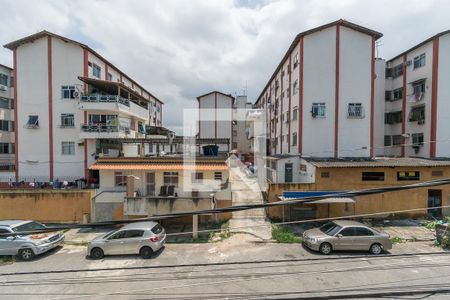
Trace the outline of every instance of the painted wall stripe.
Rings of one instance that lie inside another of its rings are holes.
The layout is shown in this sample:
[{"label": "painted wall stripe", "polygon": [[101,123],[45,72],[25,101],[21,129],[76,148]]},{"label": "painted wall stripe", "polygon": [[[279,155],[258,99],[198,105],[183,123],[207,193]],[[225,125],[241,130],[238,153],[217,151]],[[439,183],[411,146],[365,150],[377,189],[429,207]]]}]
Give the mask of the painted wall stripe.
[{"label": "painted wall stripe", "polygon": [[439,55],[439,37],[433,38],[432,67],[432,80],[431,103],[431,128],[430,141],[431,139],[430,148],[430,157],[435,159],[436,155],[436,151],[437,123],[437,113],[438,91],[438,77]]},{"label": "painted wall stripe", "polygon": [[[403,88],[402,92],[403,96],[402,101],[402,134],[403,136],[406,132],[406,110],[407,80],[407,66],[406,64],[407,60],[407,56],[405,53],[403,56],[403,66],[402,70],[403,74],[402,80],[403,78]],[[405,142],[404,138],[402,135],[401,156],[404,157],[405,155],[405,145],[404,147]]]},{"label": "painted wall stripe", "polygon": [[17,49],[16,47],[13,51],[13,64],[14,86],[14,91],[13,96],[14,100],[14,126],[15,146],[14,144],[15,150],[15,175],[16,181],[19,181],[19,150],[18,146],[19,146],[18,134],[19,128],[18,123],[19,125],[18,114],[18,84],[17,67],[18,69],[17,60]]},{"label": "painted wall stripe", "polygon": [[339,148],[339,125],[338,127],[339,119],[339,82],[340,60],[340,26],[338,23],[336,26],[336,36],[335,63],[336,61],[335,70],[335,132],[334,155],[336,159],[339,155],[338,146]]},{"label": "painted wall stripe", "polygon": [[375,91],[374,86],[375,82],[375,37],[372,37],[371,54],[371,74],[370,78],[371,82],[370,81],[371,86],[370,103],[370,157],[374,157],[374,119],[375,101],[375,97],[374,93]]},{"label": "painted wall stripe", "polygon": [[298,111],[297,115],[298,121],[298,151],[299,155],[302,155],[302,150],[303,122],[303,64],[304,54],[303,56],[304,41],[303,37],[300,38],[299,53],[299,90]]},{"label": "painted wall stripe", "polygon": [[52,73],[52,37],[48,35],[47,40],[47,45],[48,75],[48,99],[49,129],[49,176],[51,182],[53,180],[54,172],[54,158],[53,132],[53,104]]}]

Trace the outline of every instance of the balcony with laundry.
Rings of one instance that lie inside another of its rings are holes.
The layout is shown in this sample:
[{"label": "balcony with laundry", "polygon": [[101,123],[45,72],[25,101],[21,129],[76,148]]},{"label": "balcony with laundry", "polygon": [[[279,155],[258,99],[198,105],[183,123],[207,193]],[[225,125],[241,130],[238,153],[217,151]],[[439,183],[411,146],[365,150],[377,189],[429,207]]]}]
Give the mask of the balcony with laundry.
[{"label": "balcony with laundry", "polygon": [[107,139],[130,138],[141,138],[145,137],[146,131],[144,121],[139,121],[118,115],[90,113],[87,119],[88,122],[81,124],[80,131],[80,139]]},{"label": "balcony with laundry", "polygon": [[79,109],[87,111],[100,111],[111,112],[124,115],[130,117],[135,118],[141,121],[147,121],[150,114],[152,115],[155,113],[148,110],[149,106],[153,110],[153,106],[149,105],[149,100],[120,82],[116,82],[83,77],[78,77],[81,81],[87,84],[87,92],[79,96]]}]

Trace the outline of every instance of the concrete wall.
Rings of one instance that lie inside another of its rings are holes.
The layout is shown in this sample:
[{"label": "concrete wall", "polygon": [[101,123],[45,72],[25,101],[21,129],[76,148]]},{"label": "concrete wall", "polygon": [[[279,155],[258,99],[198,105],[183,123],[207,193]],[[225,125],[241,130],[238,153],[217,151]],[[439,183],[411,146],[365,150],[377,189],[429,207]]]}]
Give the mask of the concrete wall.
[{"label": "concrete wall", "polygon": [[[445,178],[450,175],[450,168],[446,167],[438,168],[411,167],[407,168],[316,168],[316,183],[308,184],[269,184],[269,202],[279,201],[278,196],[281,196],[283,191],[344,191],[410,184],[431,180]],[[330,211],[330,217],[342,216],[356,214],[367,214],[398,210],[403,210],[419,208],[426,208],[428,204],[428,190],[442,190],[442,206],[450,205],[450,186],[446,185],[436,187],[424,188],[355,197],[356,204],[331,204],[328,211],[328,204],[295,205],[296,208],[304,207],[316,209],[316,213],[315,218],[327,218]],[[397,181],[397,171],[420,171],[421,175],[421,181]],[[393,214],[388,213],[383,215],[375,216],[373,218],[380,218],[389,217],[393,218],[408,217],[422,217],[428,214],[426,210]],[[362,181],[362,171],[385,172],[385,181]],[[283,212],[283,207],[274,207],[269,210],[269,215],[274,218],[288,218],[288,208]],[[432,176],[432,170],[443,170],[443,176],[439,177]],[[330,178],[324,178],[321,177],[321,172],[329,172]],[[443,208],[443,215],[450,215],[450,209]]]},{"label": "concrete wall", "polygon": [[94,190],[60,191],[42,191],[16,190],[14,191],[5,191],[0,194],[0,219],[18,219],[33,220],[45,222],[82,222],[84,213],[91,215],[91,199],[94,194]]},{"label": "concrete wall", "polygon": [[[14,109],[10,108],[0,108],[0,120],[9,121],[9,125],[8,131],[0,131],[0,143],[8,143],[11,151],[14,151],[14,142],[15,138],[14,133],[14,128],[12,127],[14,119]],[[7,86],[4,86],[5,90],[6,91],[0,90],[0,98],[8,99],[11,105],[13,101],[14,93],[14,88],[10,86],[10,80],[13,75],[13,70],[4,66],[0,65],[0,74],[5,74],[8,78],[8,82]],[[14,166],[15,162],[14,159],[15,155],[12,153],[8,154],[0,154],[0,164]],[[0,171],[0,181],[7,181],[9,176],[11,175],[11,172],[4,170]]]},{"label": "concrete wall", "polygon": [[437,142],[436,147],[436,157],[450,157],[450,130],[449,126],[450,122],[450,64],[450,34],[447,34],[439,38],[439,57],[438,74],[437,117],[437,127],[436,138]]}]

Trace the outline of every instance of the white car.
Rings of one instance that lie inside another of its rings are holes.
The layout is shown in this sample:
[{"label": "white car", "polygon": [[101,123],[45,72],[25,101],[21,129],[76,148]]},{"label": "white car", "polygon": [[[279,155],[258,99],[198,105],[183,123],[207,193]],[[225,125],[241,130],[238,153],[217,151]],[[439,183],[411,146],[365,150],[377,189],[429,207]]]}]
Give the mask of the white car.
[{"label": "white car", "polygon": [[[35,256],[46,252],[58,246],[63,244],[65,236],[60,232],[50,232],[46,233],[42,233],[26,235],[13,235],[0,237],[0,255],[10,255],[12,256],[17,255],[22,260],[27,261],[32,260]],[[48,229],[45,225],[34,221],[16,220],[4,220],[0,222],[0,234],[13,234],[19,232],[36,231]]]}]

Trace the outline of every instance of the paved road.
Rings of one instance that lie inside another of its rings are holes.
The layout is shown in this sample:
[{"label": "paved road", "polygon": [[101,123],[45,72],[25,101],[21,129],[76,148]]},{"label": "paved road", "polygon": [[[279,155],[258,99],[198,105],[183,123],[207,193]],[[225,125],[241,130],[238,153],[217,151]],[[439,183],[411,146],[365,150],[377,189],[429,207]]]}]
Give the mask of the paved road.
[{"label": "paved road", "polygon": [[[0,267],[0,295],[2,299],[149,299],[239,299],[282,298],[333,299],[337,296],[360,298],[367,294],[370,300],[389,294],[396,298],[404,297],[405,292],[423,291],[431,299],[448,299],[450,295],[450,255],[422,243],[413,243],[397,246],[390,254],[376,257],[360,253],[340,253],[326,257],[309,252],[300,245],[259,244],[245,237],[234,236],[227,241],[213,244],[169,244],[153,260],[143,260],[134,256],[105,258],[99,262],[85,259],[85,247],[67,246],[30,263],[20,262]],[[435,293],[445,289],[448,293]]]}]

